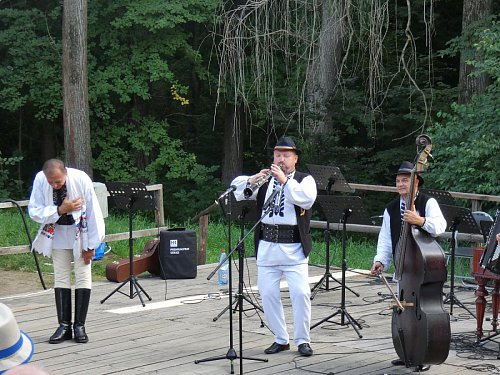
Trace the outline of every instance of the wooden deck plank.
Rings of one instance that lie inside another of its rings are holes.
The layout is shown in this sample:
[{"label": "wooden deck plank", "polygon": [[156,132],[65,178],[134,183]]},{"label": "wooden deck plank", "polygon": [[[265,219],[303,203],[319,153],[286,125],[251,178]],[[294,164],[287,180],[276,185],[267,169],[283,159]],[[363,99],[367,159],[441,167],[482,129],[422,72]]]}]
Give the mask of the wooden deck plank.
[{"label": "wooden deck plank", "polygon": [[[230,348],[229,322],[231,317],[233,328],[233,347],[238,357],[232,362],[236,374],[240,373],[239,314],[226,312],[216,321],[212,320],[229,305],[228,294],[220,294],[216,282],[205,280],[215,265],[207,265],[198,267],[198,277],[194,279],[165,281],[149,276],[139,277],[139,282],[152,298],[143,308],[137,297],[130,299],[128,285],[122,288],[127,295],[116,293],[101,305],[100,301],[111,293],[119,284],[108,282],[95,282],[86,326],[90,339],[88,344],[63,343],[56,345],[48,344],[47,340],[56,327],[53,291],[34,293],[28,296],[3,297],[2,301],[13,310],[19,325],[35,342],[35,352],[32,362],[41,364],[56,375],[73,374],[188,374],[217,375],[230,373],[231,361],[225,357]],[[265,362],[243,359],[243,373],[260,375],[283,374],[330,373],[346,375],[373,374],[409,374],[410,369],[391,366],[390,361],[396,357],[390,332],[391,316],[386,288],[377,279],[351,272],[346,284],[360,295],[360,298],[346,290],[346,310],[362,327],[360,340],[351,325],[340,325],[341,313],[311,330],[314,357],[301,358],[292,342],[291,350],[270,356],[262,352],[274,339],[267,327],[261,327],[261,318],[247,301],[243,302],[242,326],[243,358],[269,359]],[[466,367],[489,364],[497,366],[498,343],[488,342],[483,345],[487,358],[482,357],[471,348],[469,353],[461,348],[455,350],[454,343],[445,363],[431,368],[427,374],[449,375],[454,374],[465,375],[478,373]],[[338,285],[332,282],[330,291],[321,290],[312,301],[312,320],[313,324],[339,310],[342,290],[333,288]],[[455,305],[451,323],[454,340],[459,340],[460,334],[473,340],[476,322],[466,311]],[[472,290],[457,288],[457,297],[473,311],[475,298]],[[283,295],[289,331],[293,330],[288,292],[284,288]],[[252,283],[256,284],[255,260],[251,257],[247,261]],[[309,274],[316,277],[311,285],[323,274],[323,269],[311,265]],[[195,364],[195,361],[213,357],[221,359]],[[257,294],[248,296],[259,305],[260,301]],[[490,323],[485,321],[484,330],[490,329]],[[335,272],[334,277],[340,280],[340,272]]]}]

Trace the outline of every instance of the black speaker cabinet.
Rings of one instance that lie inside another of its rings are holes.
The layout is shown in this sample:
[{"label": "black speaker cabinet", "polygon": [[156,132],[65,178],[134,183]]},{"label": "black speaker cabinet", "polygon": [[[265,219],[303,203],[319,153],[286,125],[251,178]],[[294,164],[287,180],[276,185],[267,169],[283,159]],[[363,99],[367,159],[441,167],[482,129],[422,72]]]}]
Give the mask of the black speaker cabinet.
[{"label": "black speaker cabinet", "polygon": [[181,229],[173,229],[160,232],[160,249],[159,253],[160,263],[160,275],[161,279],[189,279],[197,277],[197,249],[196,234],[194,231]]}]

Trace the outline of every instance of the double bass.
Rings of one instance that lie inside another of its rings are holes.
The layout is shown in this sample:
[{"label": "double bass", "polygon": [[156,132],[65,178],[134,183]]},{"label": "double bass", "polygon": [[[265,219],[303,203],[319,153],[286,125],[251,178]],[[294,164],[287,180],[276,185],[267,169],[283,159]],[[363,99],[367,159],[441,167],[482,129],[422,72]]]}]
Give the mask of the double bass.
[{"label": "double bass", "polygon": [[[399,239],[396,247],[395,258],[396,271],[395,278],[398,282],[398,291],[397,300],[393,307],[392,320],[392,338],[395,349],[398,355],[405,363],[406,367],[439,364],[443,363],[448,356],[451,338],[450,318],[443,305],[443,286],[447,278],[445,256],[443,250],[431,235],[414,225],[403,222]],[[431,138],[423,134],[416,139],[418,150],[411,175],[411,184],[406,201],[406,206],[414,211],[414,203],[418,188],[417,176],[428,166],[427,158],[432,148]]]}]

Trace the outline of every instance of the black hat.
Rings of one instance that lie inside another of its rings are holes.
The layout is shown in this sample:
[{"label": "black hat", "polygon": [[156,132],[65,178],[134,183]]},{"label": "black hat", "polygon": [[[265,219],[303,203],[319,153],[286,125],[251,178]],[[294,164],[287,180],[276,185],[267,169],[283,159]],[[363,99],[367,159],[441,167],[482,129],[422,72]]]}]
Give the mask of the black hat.
[{"label": "black hat", "polygon": [[297,155],[301,155],[301,150],[299,150],[296,146],[294,142],[290,137],[286,136],[282,136],[278,141],[275,147],[274,146],[274,150],[286,150],[295,151]]},{"label": "black hat", "polygon": [[[408,161],[403,161],[400,166],[396,174],[396,175],[405,174],[411,174],[414,168],[414,164]],[[419,186],[422,186],[424,183],[424,179],[419,175],[421,174],[417,174],[417,178],[419,182]]]}]

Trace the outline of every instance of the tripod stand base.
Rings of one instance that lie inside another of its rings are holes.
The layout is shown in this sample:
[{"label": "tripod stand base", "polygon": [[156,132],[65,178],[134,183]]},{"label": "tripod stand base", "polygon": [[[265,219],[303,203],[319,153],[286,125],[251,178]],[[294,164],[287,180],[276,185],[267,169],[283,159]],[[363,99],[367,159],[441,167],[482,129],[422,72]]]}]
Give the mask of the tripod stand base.
[{"label": "tripod stand base", "polygon": [[[141,295],[141,291],[151,302],[151,298],[137,280],[136,276],[132,275],[120,285],[111,292],[110,294],[100,301],[102,304],[115,293],[117,292],[129,297],[131,300],[136,296],[138,296],[140,300],[143,307],[145,307],[145,304]],[[120,290],[126,283],[130,283],[130,290],[129,294],[126,294]]]},{"label": "tripod stand base", "polygon": [[[359,331],[360,330],[362,329],[362,326],[349,314],[345,308],[339,308],[336,312],[323,319],[317,323],[311,326],[311,330],[312,329],[321,324],[325,322],[327,322],[343,326],[350,325],[356,332],[359,338],[363,338]],[[334,317],[339,314],[341,315],[341,321],[340,323],[331,321],[329,320]],[[348,322],[349,323],[345,323],[344,318],[347,318]]]},{"label": "tripod stand base", "polygon": [[467,311],[470,315],[476,319],[476,318],[475,314],[460,301],[454,294],[450,293],[448,293],[445,297],[443,304],[447,304],[448,302],[450,305],[450,315],[453,315],[453,306],[456,305],[462,308]]},{"label": "tripod stand base", "polygon": [[[234,360],[238,359],[238,356],[234,348],[230,348],[225,356],[221,356],[211,357],[194,361],[195,365],[200,363],[213,361],[227,359],[231,361],[231,366],[230,373],[234,375]],[[246,360],[251,360],[263,362],[268,362],[268,359],[264,359],[248,357],[241,357],[241,359]]]},{"label": "tripod stand base", "polygon": [[[264,312],[262,308],[254,303],[252,300],[245,295],[242,295],[241,298],[249,303],[252,307],[251,307],[244,309],[238,298],[238,294],[234,294],[234,299],[232,303],[232,308],[232,312],[235,313],[240,310],[244,312],[252,310],[258,310],[263,313]],[[214,322],[218,320],[231,306],[229,305],[228,305],[216,316],[213,319]],[[263,321],[261,319],[261,325],[262,329],[265,326]]]},{"label": "tripod stand base", "polygon": [[[319,281],[315,284],[311,290],[311,295],[310,300],[313,300],[316,295],[319,291],[321,289],[326,290],[324,291],[336,290],[342,287],[342,283],[338,280],[332,276],[331,272],[326,272]],[[333,288],[330,288],[329,284],[330,280],[331,280],[339,284],[340,285]],[[357,293],[349,287],[344,287],[356,296],[359,297],[359,294]]]}]

